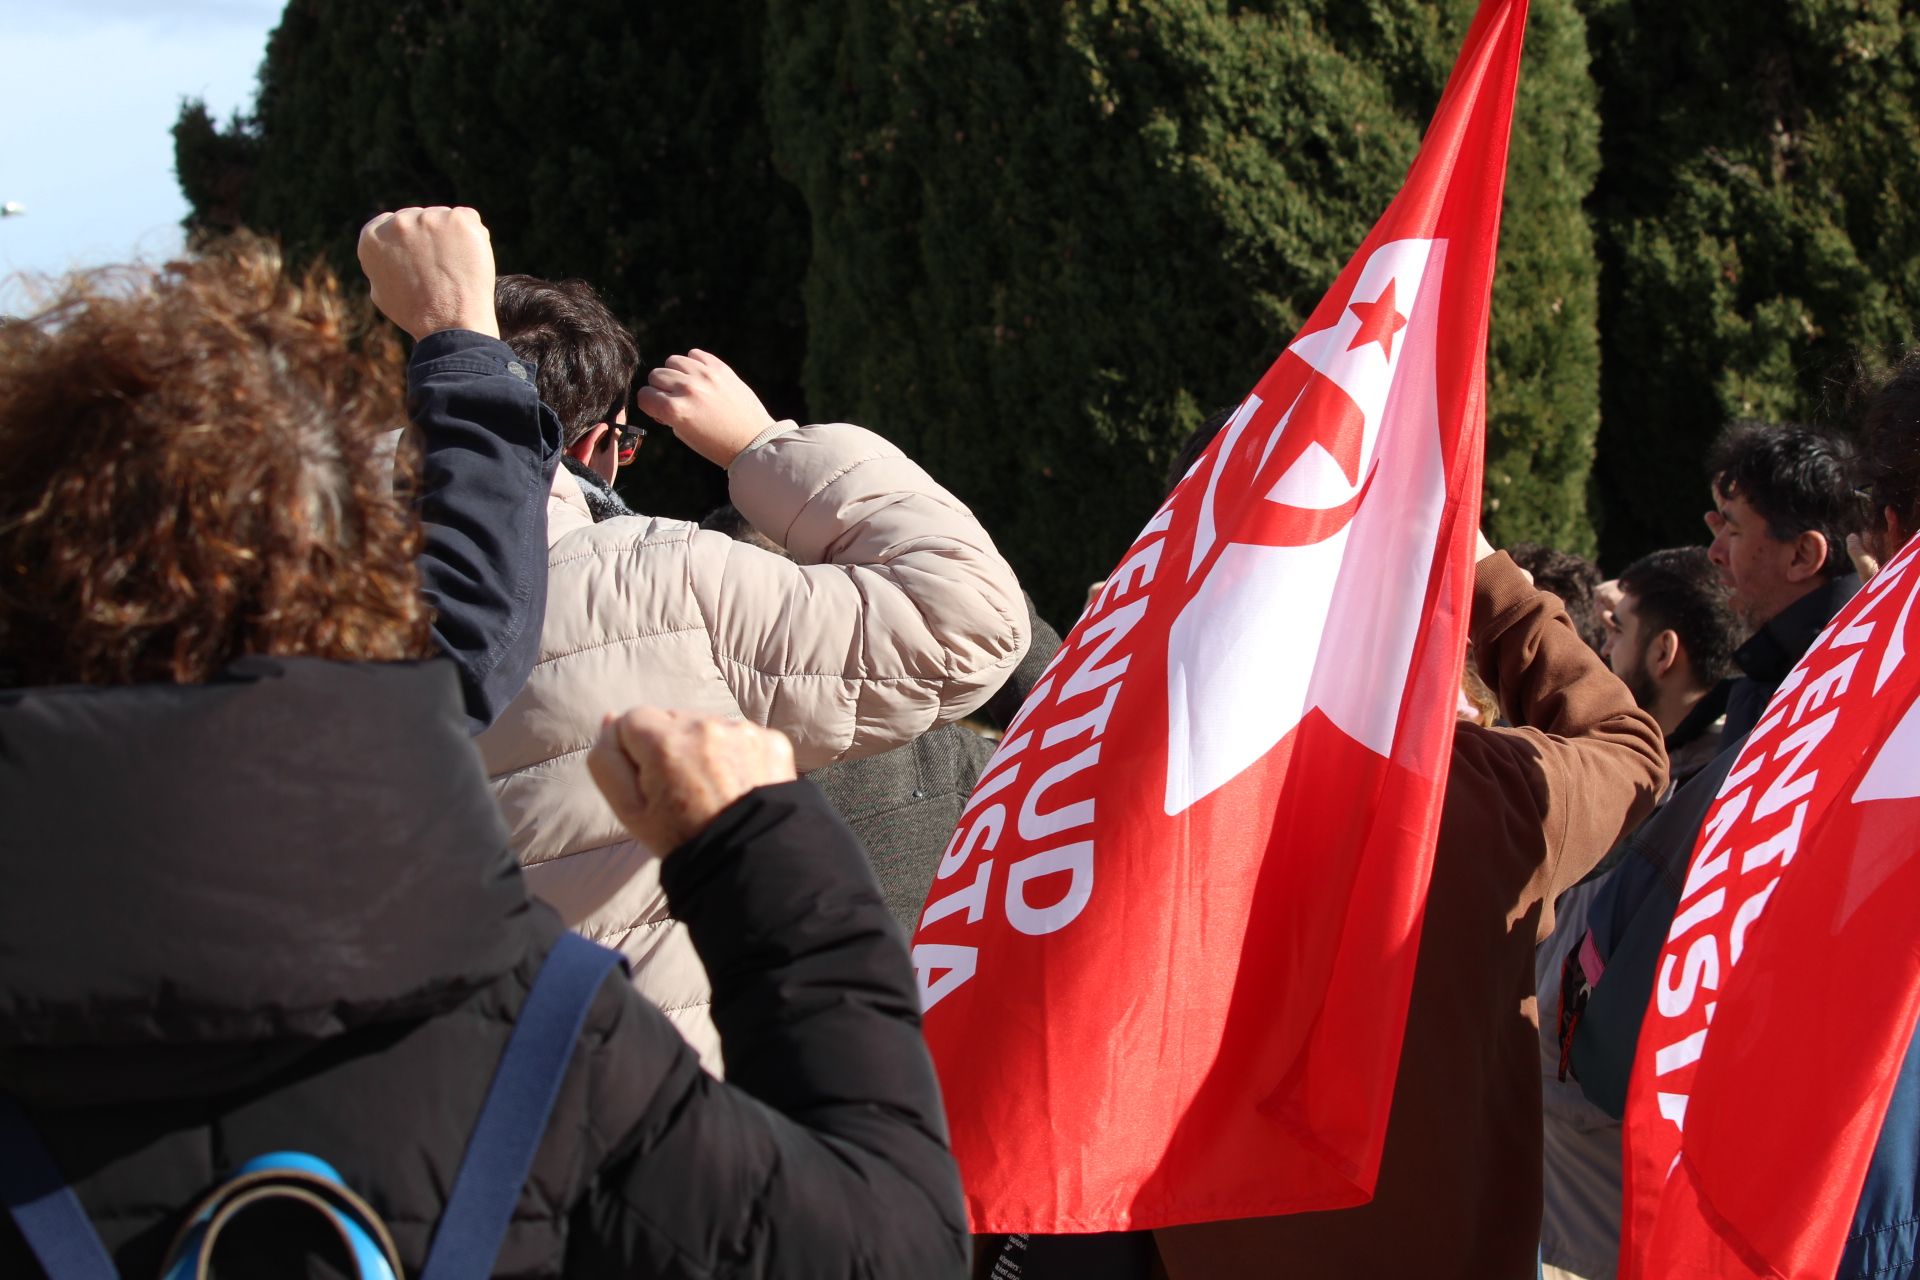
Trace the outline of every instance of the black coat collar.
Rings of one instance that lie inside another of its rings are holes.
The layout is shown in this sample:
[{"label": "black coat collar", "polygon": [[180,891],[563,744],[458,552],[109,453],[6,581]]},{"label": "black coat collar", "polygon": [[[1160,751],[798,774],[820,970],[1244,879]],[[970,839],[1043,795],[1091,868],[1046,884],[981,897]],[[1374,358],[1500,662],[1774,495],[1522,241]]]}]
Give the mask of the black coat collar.
[{"label": "black coat collar", "polygon": [[1750,678],[1770,688],[1778,686],[1827,625],[1861,588],[1859,576],[1849,572],[1830,579],[1774,616],[1734,653],[1735,664]]},{"label": "black coat collar", "polygon": [[1734,660],[1744,674],[1731,683],[1723,734],[1728,743],[1741,738],[1754,729],[1772,694],[1822,631],[1854,595],[1861,585],[1857,575],[1847,573],[1831,579],[1780,612],[1735,652]]},{"label": "black coat collar", "polygon": [[1723,718],[1726,713],[1731,682],[1723,679],[1698,700],[1671,734],[1665,736],[1665,747],[1670,755],[1691,745]]},{"label": "black coat collar", "polygon": [[345,1030],[435,1013],[519,962],[534,943],[529,901],[465,725],[450,663],[352,664],[252,657],[208,685],[24,690],[0,694],[0,1057],[0,1088],[28,1092],[57,1082],[64,1053],[90,1058],[145,1046],[225,1046],[224,1071],[281,1060],[288,1045],[313,1045]]}]

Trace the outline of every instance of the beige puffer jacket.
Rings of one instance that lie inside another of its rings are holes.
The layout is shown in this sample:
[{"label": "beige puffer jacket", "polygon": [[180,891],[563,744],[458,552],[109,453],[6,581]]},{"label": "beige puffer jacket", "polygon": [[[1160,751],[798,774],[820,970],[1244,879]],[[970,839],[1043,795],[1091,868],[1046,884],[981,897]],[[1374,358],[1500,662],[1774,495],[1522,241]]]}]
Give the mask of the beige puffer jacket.
[{"label": "beige puffer jacket", "polygon": [[532,891],[553,905],[574,929],[627,955],[637,988],[665,1010],[714,1073],[721,1067],[706,977],[683,927],[669,917],[653,853],[630,841],[591,781],[584,760],[605,713],[647,704],[745,717],[788,733],[801,770],[886,750],[973,709],[1002,684],[1028,648],[1027,610],[1013,573],[969,510],[893,446],[871,432],[845,424],[798,427],[787,421],[762,434],[728,468],[732,502],[752,523],[786,547],[798,563],[685,522],[634,515],[593,523],[575,477],[560,468],[549,501],[549,587],[540,659],[523,692],[477,741]]}]

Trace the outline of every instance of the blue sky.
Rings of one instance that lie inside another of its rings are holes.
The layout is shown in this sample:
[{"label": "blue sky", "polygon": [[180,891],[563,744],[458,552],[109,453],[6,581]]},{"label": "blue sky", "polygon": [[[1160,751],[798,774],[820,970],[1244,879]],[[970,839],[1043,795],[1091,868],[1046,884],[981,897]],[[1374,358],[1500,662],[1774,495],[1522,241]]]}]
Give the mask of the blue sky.
[{"label": "blue sky", "polygon": [[0,220],[0,313],[28,311],[29,295],[18,273],[58,273],[77,267],[166,257],[181,246],[179,223],[186,210],[174,175],[170,129],[184,97],[203,97],[220,120],[251,104],[267,36],[279,19],[280,0],[0,0],[0,200],[26,205],[26,215]]}]

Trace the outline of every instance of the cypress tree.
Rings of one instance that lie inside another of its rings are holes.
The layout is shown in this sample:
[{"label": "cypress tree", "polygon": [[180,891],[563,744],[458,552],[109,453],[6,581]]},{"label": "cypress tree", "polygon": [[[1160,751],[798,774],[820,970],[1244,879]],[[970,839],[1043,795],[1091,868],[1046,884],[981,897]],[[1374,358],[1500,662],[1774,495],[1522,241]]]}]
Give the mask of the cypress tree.
[{"label": "cypress tree", "polygon": [[1603,548],[1614,563],[1655,547],[1704,541],[1699,515],[1710,501],[1701,460],[1714,434],[1730,420],[1830,420],[1858,361],[1871,364],[1911,338],[1920,295],[1920,10],[1909,0],[1806,0],[1758,6],[1589,0],[1595,67],[1607,129],[1593,207],[1600,230],[1604,424],[1596,480],[1605,510]]},{"label": "cypress tree", "polygon": [[[589,278],[634,325],[649,356],[701,344],[734,361],[779,412],[815,416],[863,421],[893,436],[978,509],[1050,614],[1070,617],[1089,578],[1105,571],[1158,498],[1165,463],[1200,418],[1244,394],[1303,319],[1400,184],[1474,8],[1471,0],[1228,4],[1223,0],[1080,0],[1036,9],[1002,0],[724,0],[716,5],[417,0],[294,0],[270,45],[257,112],[222,129],[190,105],[177,130],[181,177],[204,227],[244,222],[350,267],[354,231],[374,209],[422,201],[473,203],[487,215],[504,268]],[[1488,519],[1493,536],[1589,546],[1584,487],[1595,417],[1594,262],[1580,203],[1592,178],[1596,142],[1582,21],[1571,0],[1536,0],[1515,131],[1490,364]],[[668,514],[695,515],[717,497],[717,475],[663,441],[632,474],[637,504]]]},{"label": "cypress tree", "polygon": [[1526,540],[1589,556],[1596,548],[1587,492],[1600,418],[1597,271],[1593,233],[1582,203],[1599,170],[1599,118],[1587,61],[1587,25],[1570,0],[1533,0],[1515,112],[1491,320],[1484,509],[1487,534],[1498,546]]},{"label": "cypress tree", "polygon": [[[1038,9],[988,1],[770,0],[768,101],[775,149],[801,186],[814,220],[814,252],[807,277],[809,397],[817,411],[869,422],[898,438],[980,512],[1048,612],[1071,617],[1087,580],[1108,568],[1158,499],[1164,464],[1203,415],[1242,396],[1292,335],[1398,187],[1452,63],[1472,5],[1302,3],[1236,7],[1204,0],[1133,5],[1086,0]],[[1488,501],[1495,535],[1590,545],[1583,498],[1596,412],[1591,243],[1580,207],[1596,163],[1595,118],[1585,75],[1583,23],[1569,0],[1539,0],[1524,80],[1494,325]]]},{"label": "cypress tree", "polygon": [[[343,272],[354,271],[354,241],[362,221],[380,209],[419,203],[469,203],[487,218],[501,270],[588,280],[634,330],[648,361],[695,346],[711,349],[738,368],[778,415],[803,416],[798,374],[804,341],[799,287],[806,249],[806,212],[793,188],[773,172],[758,90],[761,18],[758,0],[632,5],[620,0],[465,0],[293,0],[270,41],[255,112],[220,129],[190,102],[176,128],[176,155],[195,230],[219,231],[241,223],[278,237],[297,257],[324,253]],[[653,434],[621,485],[640,510],[696,518],[725,498],[724,476],[661,431]]]}]

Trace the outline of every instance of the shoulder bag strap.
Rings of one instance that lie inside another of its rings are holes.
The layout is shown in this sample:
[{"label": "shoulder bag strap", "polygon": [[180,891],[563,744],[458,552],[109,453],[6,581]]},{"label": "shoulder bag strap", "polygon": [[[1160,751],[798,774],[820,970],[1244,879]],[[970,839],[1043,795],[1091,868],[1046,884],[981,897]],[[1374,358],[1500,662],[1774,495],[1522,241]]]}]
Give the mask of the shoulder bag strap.
[{"label": "shoulder bag strap", "polygon": [[546,959],[523,1006],[495,1074],[435,1233],[421,1280],[461,1280],[490,1275],[593,998],[608,970],[620,959],[619,954],[570,933],[563,934]]},{"label": "shoulder bag strap", "polygon": [[0,1095],[0,1197],[49,1280],[117,1280],[117,1273],[110,1257],[79,1202],[23,1110],[11,1099]]}]

